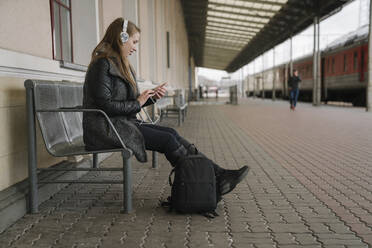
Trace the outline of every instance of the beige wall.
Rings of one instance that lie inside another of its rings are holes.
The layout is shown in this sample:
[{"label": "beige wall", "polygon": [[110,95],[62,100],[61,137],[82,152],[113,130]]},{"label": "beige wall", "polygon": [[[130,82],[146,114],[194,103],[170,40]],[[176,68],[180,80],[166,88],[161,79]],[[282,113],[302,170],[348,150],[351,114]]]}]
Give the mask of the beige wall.
[{"label": "beige wall", "polygon": [[17,0],[0,0],[0,47],[14,51],[17,51],[42,57],[47,58],[52,58],[51,20],[49,2],[48,0],[35,0],[31,1]]},{"label": "beige wall", "polygon": [[[27,165],[27,127],[25,109],[25,103],[24,78],[6,77],[0,77],[0,173],[0,191],[10,186],[11,185],[24,179],[28,176]],[[62,160],[59,158],[55,158],[47,154],[39,131],[38,133],[38,142],[37,147],[39,167],[46,167],[51,164],[54,164]]]},{"label": "beige wall", "polygon": [[[149,79],[158,82],[164,81],[169,82],[170,86],[174,88],[183,88],[188,89],[188,53],[189,55],[187,35],[182,9],[180,1],[168,0],[159,1],[147,0],[139,0],[139,26],[141,29],[141,38],[139,47],[140,65],[140,78]],[[166,31],[170,32],[170,68],[167,68]],[[153,16],[155,17],[149,20]],[[155,31],[154,33],[151,29]]]},{"label": "beige wall", "polygon": [[100,34],[101,40],[107,28],[113,20],[114,20],[119,17],[122,17],[122,0],[99,0],[99,4],[100,22]]}]

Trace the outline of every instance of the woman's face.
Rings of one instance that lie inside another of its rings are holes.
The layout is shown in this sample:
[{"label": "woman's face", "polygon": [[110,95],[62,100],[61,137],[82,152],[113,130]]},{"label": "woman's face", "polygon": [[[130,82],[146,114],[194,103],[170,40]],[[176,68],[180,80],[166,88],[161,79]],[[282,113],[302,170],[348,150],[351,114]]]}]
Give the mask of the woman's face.
[{"label": "woman's face", "polygon": [[127,57],[131,55],[135,52],[137,51],[137,44],[139,41],[140,36],[139,32],[135,32],[132,36],[130,36],[127,42],[122,45],[122,51],[124,56]]}]

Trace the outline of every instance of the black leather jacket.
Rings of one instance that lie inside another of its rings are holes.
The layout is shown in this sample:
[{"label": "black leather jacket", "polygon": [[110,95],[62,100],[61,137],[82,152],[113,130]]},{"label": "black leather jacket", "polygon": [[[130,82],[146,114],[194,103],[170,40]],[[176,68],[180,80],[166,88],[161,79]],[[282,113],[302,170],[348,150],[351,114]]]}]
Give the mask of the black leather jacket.
[{"label": "black leather jacket", "polygon": [[[138,160],[142,162],[147,161],[143,136],[135,125],[136,115],[141,109],[140,103],[136,100],[139,94],[138,87],[136,93],[131,85],[120,73],[113,59],[101,58],[90,64],[85,78],[83,104],[84,108],[95,109],[102,109],[110,118],[126,146],[131,149]],[[87,149],[93,150],[120,147],[119,141],[102,115],[97,113],[84,113],[83,117],[84,141]],[[153,102],[149,100],[144,106],[151,104]]]}]

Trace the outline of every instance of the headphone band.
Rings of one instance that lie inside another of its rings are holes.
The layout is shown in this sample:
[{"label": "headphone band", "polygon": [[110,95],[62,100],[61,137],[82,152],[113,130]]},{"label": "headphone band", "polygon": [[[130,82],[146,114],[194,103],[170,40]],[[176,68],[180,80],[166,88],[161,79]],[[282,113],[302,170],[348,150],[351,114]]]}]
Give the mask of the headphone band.
[{"label": "headphone band", "polygon": [[123,28],[123,32],[126,33],[127,33],[128,20],[126,19],[124,19]]}]

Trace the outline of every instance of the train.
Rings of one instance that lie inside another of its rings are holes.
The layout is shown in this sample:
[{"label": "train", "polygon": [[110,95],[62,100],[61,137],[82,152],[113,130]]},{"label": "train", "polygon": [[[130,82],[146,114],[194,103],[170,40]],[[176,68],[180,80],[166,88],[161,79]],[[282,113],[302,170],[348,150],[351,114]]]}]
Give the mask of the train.
[{"label": "train", "polygon": [[[366,106],[366,89],[368,77],[368,25],[365,25],[350,33],[334,41],[321,51],[320,68],[321,92],[321,101],[326,103],[331,101],[352,103],[355,106]],[[287,99],[289,94],[288,89],[288,82],[290,64],[287,62],[265,70],[261,72],[249,75],[245,79],[246,96],[255,96],[267,98],[271,98],[275,88],[275,97],[280,98]],[[311,102],[313,89],[313,55],[311,54],[300,58],[293,61],[293,69],[297,69],[301,79],[299,101]]]}]

